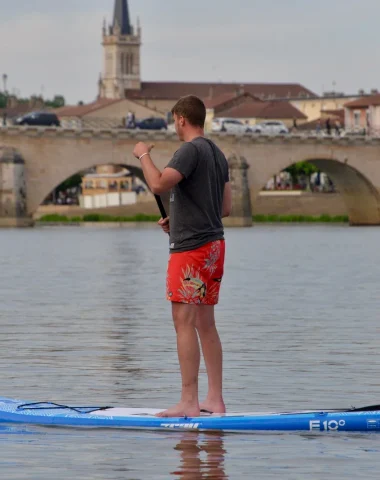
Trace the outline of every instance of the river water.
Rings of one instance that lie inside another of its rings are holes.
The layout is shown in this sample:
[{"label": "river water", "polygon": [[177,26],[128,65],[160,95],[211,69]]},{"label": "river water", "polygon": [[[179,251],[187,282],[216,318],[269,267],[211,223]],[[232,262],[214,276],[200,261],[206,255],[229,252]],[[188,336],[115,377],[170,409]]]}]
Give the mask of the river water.
[{"label": "river water", "polygon": [[[165,275],[168,247],[166,236],[153,226],[126,228],[51,227],[26,230],[1,230],[0,235],[0,268],[2,297],[0,314],[1,336],[0,350],[1,396],[39,401],[47,400],[65,403],[165,408],[178,401],[180,381],[169,303],[164,299]],[[225,372],[225,400],[230,411],[312,409],[358,406],[380,402],[380,291],[380,229],[339,226],[262,226],[249,229],[228,229],[226,233],[227,249],[226,270],[217,317],[224,350]],[[144,432],[120,430],[72,429],[0,425],[0,473],[4,479],[190,479],[298,479],[353,478],[378,479],[380,464],[380,434],[309,433],[213,435],[193,432]],[[201,365],[201,393],[206,391],[205,368]]]}]

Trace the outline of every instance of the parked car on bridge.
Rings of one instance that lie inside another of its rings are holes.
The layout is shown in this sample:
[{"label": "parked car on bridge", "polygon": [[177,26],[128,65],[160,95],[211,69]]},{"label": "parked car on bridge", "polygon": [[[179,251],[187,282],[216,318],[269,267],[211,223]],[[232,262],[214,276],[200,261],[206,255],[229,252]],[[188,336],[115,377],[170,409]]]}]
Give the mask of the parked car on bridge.
[{"label": "parked car on bridge", "polygon": [[239,120],[232,118],[214,118],[212,122],[212,128],[211,126],[213,132],[223,132],[234,133],[239,134],[237,133],[243,134],[247,132],[251,131],[250,127]]},{"label": "parked car on bridge", "polygon": [[258,134],[270,135],[271,134],[287,134],[290,132],[289,131],[285,124],[281,121],[269,120],[270,121],[265,121],[251,127],[252,132]]},{"label": "parked car on bridge", "polygon": [[153,130],[167,130],[168,126],[167,127],[167,123],[163,118],[157,117],[151,117],[140,120],[141,121],[136,121],[135,126],[136,129]]},{"label": "parked car on bridge", "polygon": [[17,125],[42,126],[60,126],[60,121],[55,113],[47,112],[31,112],[27,114],[17,118],[14,120],[14,124]]}]

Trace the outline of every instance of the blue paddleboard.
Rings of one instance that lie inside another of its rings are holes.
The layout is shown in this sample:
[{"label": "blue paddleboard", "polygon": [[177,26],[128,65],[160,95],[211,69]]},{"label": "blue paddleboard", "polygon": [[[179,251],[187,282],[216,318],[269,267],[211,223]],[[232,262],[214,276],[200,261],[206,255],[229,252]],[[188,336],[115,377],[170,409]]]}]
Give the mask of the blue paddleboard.
[{"label": "blue paddleboard", "polygon": [[179,430],[237,432],[279,431],[344,432],[369,432],[380,431],[380,405],[369,407],[334,410],[325,410],[264,413],[255,412],[251,413],[204,414],[198,417],[159,418],[154,415],[163,409],[137,408],[126,408],[103,406],[71,406],[48,402],[33,402],[0,398],[0,422],[39,425],[49,425],[79,427],[100,427],[157,430]]}]

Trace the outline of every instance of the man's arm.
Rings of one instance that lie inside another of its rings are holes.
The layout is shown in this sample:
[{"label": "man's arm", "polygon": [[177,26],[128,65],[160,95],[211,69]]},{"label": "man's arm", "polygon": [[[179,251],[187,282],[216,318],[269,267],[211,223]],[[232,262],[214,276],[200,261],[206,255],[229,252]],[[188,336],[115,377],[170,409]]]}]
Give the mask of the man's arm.
[{"label": "man's arm", "polygon": [[225,185],[223,197],[222,214],[222,218],[230,216],[232,209],[232,191],[230,182],[227,182]]},{"label": "man's arm", "polygon": [[149,153],[153,146],[148,147],[145,143],[141,142],[136,145],[136,146],[133,152],[136,158],[140,158],[141,164],[145,179],[149,187],[153,194],[159,195],[170,190],[184,178],[182,174],[176,170],[168,167],[161,173],[159,169],[154,164]]},{"label": "man's arm", "polygon": [[149,155],[147,155],[141,159],[141,163],[145,179],[149,187],[153,194],[159,195],[172,189],[176,185],[184,178],[183,175],[176,170],[168,167],[161,173],[159,169],[155,166]]}]

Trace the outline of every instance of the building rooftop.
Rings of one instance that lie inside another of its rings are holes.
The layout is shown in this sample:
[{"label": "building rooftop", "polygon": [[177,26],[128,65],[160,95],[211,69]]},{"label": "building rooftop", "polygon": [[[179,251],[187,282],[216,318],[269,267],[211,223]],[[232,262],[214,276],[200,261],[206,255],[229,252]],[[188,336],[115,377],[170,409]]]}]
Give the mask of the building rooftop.
[{"label": "building rooftop", "polygon": [[176,100],[181,97],[187,95],[192,94],[204,99],[210,99],[219,97],[223,95],[238,95],[245,92],[263,100],[269,100],[295,98],[319,98],[316,94],[299,84],[267,83],[248,83],[244,84],[240,83],[176,82],[142,82],[141,86],[141,90],[125,90],[126,98],[135,99]]},{"label": "building rooftop", "polygon": [[66,106],[53,110],[59,117],[81,117],[85,115],[93,112],[121,101],[121,99],[112,99],[100,98],[94,102],[87,104],[83,105],[71,106]]},{"label": "building rooftop", "polygon": [[380,94],[374,94],[376,95],[365,96],[351,102],[346,103],[345,106],[347,108],[365,108],[371,106],[379,106],[380,104]]},{"label": "building rooftop", "polygon": [[290,103],[285,101],[281,102],[267,102],[250,99],[250,100],[223,110],[218,110],[218,116],[221,117],[243,118],[280,119],[295,119],[304,120],[308,118]]}]

